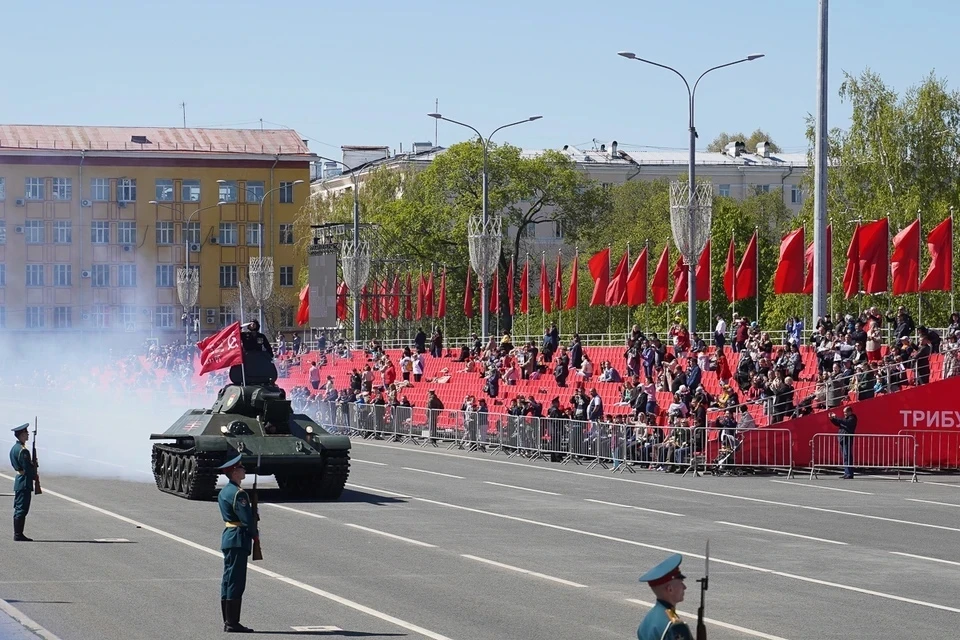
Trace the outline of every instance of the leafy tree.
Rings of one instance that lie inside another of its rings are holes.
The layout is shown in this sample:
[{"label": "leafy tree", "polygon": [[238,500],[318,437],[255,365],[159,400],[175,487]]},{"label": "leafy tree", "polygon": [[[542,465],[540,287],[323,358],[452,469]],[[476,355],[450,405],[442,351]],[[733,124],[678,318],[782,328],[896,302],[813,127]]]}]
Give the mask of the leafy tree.
[{"label": "leafy tree", "polygon": [[725,132],[720,133],[707,147],[707,151],[714,152],[721,152],[728,143],[735,141],[739,141],[744,142],[747,150],[753,153],[756,149],[758,144],[762,142],[769,142],[771,151],[777,153],[783,151],[780,147],[774,143],[769,134],[758,128],[753,133],[748,136],[740,133],[729,134]]}]

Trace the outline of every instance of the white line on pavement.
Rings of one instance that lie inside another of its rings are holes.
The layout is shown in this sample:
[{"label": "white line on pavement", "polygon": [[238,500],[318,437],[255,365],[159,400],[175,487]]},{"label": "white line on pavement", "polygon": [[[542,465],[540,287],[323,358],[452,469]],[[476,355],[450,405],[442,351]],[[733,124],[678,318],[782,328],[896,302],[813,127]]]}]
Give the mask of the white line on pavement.
[{"label": "white line on pavement", "polygon": [[960,504],[940,502],[920,499],[905,498],[908,501],[936,505],[960,508]]},{"label": "white line on pavement", "polygon": [[556,496],[560,496],[562,494],[546,491],[522,487],[494,482],[488,481],[484,481],[484,484],[508,488],[536,493],[540,494]]},{"label": "white line on pavement", "polygon": [[433,475],[446,477],[456,479],[465,479],[464,477],[451,474],[444,473],[433,471],[415,468],[407,467],[401,467],[402,469],[421,473]]},{"label": "white line on pavement", "polygon": [[355,458],[351,458],[351,462],[355,462],[373,465],[378,466],[390,466],[386,463],[377,462],[373,461],[365,460]]},{"label": "white line on pavement", "polygon": [[736,527],[764,532],[805,539],[815,541],[838,545],[847,545],[848,543],[826,539],[798,534],[746,525],[723,521],[714,521],[718,524],[721,524]]},{"label": "white line on pavement", "polygon": [[352,483],[345,483],[345,486],[350,488],[373,493],[380,493],[395,497],[404,498],[411,498],[408,495],[394,492],[388,490],[373,488]]},{"label": "white line on pavement", "polygon": [[462,557],[505,569],[547,580],[573,587],[580,588],[587,588],[587,585],[582,584],[536,572],[476,556],[465,554],[461,554]]},{"label": "white line on pavement", "polygon": [[960,484],[947,483],[931,481],[923,481],[924,484],[928,484],[932,485],[943,486],[954,488],[960,488]]},{"label": "white line on pavement", "polygon": [[293,508],[283,505],[272,503],[263,503],[265,505],[291,512],[319,519],[326,519],[327,516]]},{"label": "white line on pavement", "polygon": [[[435,640],[452,640],[446,636],[351,600],[264,568],[250,562],[248,569],[318,596],[410,631]],[[96,506],[45,488],[44,493],[138,527],[177,542],[194,549],[222,559],[222,552],[199,544],[163,530],[132,519],[100,507]],[[1,473],[0,477],[13,481],[14,477]]]},{"label": "white line on pavement", "polygon": [[2,611],[18,622],[22,626],[45,640],[60,640],[60,638],[34,621],[21,611],[4,600],[0,599],[0,611]]},{"label": "white line on pavement", "polygon": [[872,493],[848,489],[833,487],[823,486],[815,484],[804,483],[795,481],[771,480],[769,481],[781,484],[826,490],[866,495],[875,495]]},{"label": "white line on pavement", "polygon": [[890,552],[891,554],[906,557],[925,560],[939,563],[952,565],[956,566],[960,566],[960,562],[946,560],[907,553],[899,552]]},{"label": "white line on pavement", "polygon": [[624,508],[673,516],[681,517],[685,517],[685,514],[676,513],[660,510],[616,503],[592,499],[584,499],[585,501],[593,503]]},{"label": "white line on pavement", "polygon": [[436,545],[408,538],[382,531],[350,523],[343,523],[345,526],[357,529],[376,534],[393,539],[428,548],[436,548]]},{"label": "white line on pavement", "polygon": [[[704,621],[717,626],[766,640],[787,640],[784,638],[768,634],[743,627],[719,621],[705,616]],[[655,603],[629,598],[625,601],[649,607],[653,607]],[[691,619],[696,619],[695,615],[689,613],[679,612]]]}]

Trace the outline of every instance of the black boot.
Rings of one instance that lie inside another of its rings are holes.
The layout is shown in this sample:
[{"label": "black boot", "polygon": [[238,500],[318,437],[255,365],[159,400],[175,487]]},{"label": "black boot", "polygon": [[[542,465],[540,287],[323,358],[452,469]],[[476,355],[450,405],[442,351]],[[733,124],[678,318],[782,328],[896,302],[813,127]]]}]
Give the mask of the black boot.
[{"label": "black boot", "polygon": [[222,619],[224,626],[224,631],[226,631],[227,613],[226,599],[221,598],[221,603]]},{"label": "black boot", "polygon": [[253,630],[240,624],[240,618],[242,599],[225,600],[226,610],[226,620],[224,629],[226,632],[239,633],[252,633]]},{"label": "black boot", "polygon": [[25,522],[25,517],[14,517],[14,541],[25,541],[32,542],[33,540],[27,537],[23,533]]}]

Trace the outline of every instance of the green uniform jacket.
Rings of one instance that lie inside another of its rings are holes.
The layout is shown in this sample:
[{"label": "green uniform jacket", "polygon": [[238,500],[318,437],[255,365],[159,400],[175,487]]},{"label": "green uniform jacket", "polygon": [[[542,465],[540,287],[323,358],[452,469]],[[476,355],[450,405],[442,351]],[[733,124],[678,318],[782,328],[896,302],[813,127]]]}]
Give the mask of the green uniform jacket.
[{"label": "green uniform jacket", "polygon": [[32,488],[32,484],[36,476],[36,469],[32,462],[29,450],[17,441],[10,450],[10,461],[13,468],[17,473],[17,477],[14,484],[14,491],[30,491]]},{"label": "green uniform jacket", "polygon": [[247,556],[252,552],[252,540],[259,536],[255,515],[249,497],[244,490],[231,481],[219,492],[218,501],[222,517],[227,526],[222,533],[221,550],[242,548],[246,550]]},{"label": "green uniform jacket", "polygon": [[645,617],[639,627],[637,632],[638,640],[693,640],[693,637],[686,623],[681,620],[672,606],[661,600],[657,600],[657,603]]}]

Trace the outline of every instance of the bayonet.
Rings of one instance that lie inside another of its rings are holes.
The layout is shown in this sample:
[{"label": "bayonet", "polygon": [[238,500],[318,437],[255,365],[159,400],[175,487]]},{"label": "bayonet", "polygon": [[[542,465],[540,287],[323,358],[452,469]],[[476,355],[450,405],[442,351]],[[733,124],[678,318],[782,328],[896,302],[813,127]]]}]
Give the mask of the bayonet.
[{"label": "bayonet", "polygon": [[32,462],[35,468],[34,479],[34,494],[39,496],[42,492],[38,471],[39,465],[37,458],[36,444],[38,424],[38,419],[35,415],[35,422],[33,436],[32,450],[31,454]]}]

